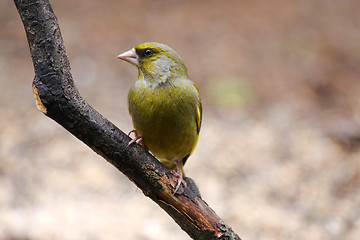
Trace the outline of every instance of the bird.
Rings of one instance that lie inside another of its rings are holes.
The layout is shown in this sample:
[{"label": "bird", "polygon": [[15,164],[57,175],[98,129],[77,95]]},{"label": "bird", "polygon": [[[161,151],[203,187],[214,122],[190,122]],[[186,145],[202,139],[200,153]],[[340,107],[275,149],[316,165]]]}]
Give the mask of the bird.
[{"label": "bird", "polygon": [[129,113],[132,119],[135,137],[128,145],[135,143],[140,143],[168,168],[172,170],[172,172],[177,178],[177,182],[173,194],[174,196],[178,191],[182,183],[186,189],[185,175],[183,167],[185,163],[194,150],[198,141],[202,118],[202,105],[198,88],[195,83],[191,81],[184,63],[180,56],[171,48],[165,44],[153,42],[146,42],[138,45],[131,49],[117,56],[117,58],[136,66],[138,70],[138,78],[131,87],[128,93],[128,105]]}]

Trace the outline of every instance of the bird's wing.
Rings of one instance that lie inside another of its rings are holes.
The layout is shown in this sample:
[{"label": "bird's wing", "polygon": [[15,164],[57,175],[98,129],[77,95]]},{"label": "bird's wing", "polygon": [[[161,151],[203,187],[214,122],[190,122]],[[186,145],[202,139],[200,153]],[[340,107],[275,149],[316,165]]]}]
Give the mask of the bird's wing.
[{"label": "bird's wing", "polygon": [[198,94],[197,93],[198,100],[197,98],[196,113],[195,119],[197,128],[197,134],[199,134],[201,126],[202,118],[202,105],[200,97],[199,91],[195,84],[194,85],[194,86]]}]

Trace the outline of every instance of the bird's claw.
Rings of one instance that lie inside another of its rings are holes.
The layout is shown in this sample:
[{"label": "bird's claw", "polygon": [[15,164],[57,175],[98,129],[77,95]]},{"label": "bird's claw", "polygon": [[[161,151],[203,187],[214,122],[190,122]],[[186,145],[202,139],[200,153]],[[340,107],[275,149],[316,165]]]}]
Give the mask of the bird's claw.
[{"label": "bird's claw", "polygon": [[182,177],[177,179],[179,180],[178,181],[175,189],[173,193],[174,196],[180,188],[181,184],[182,183],[185,189],[187,186],[187,184]]},{"label": "bird's claw", "polygon": [[185,189],[187,187],[187,183],[184,181],[182,172],[180,166],[179,162],[177,162],[177,171],[172,170],[172,172],[178,179],[175,189],[173,193],[174,196],[178,191],[180,188],[180,187],[182,183]]},{"label": "bird's claw", "polygon": [[136,142],[137,143],[143,145],[141,146],[145,146],[143,140],[143,138],[139,135],[138,134],[136,130],[135,129],[131,131],[128,134],[129,137],[131,133],[134,133],[135,137],[135,138],[130,141],[127,145],[126,148],[127,148],[131,145]]}]

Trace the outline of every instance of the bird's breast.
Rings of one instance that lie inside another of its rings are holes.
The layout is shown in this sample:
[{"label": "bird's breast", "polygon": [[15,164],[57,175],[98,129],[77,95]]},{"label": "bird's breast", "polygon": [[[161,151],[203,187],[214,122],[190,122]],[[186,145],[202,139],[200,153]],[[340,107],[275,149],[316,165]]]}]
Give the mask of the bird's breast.
[{"label": "bird's breast", "polygon": [[143,138],[146,146],[156,156],[161,159],[177,160],[184,157],[192,151],[197,139],[197,134],[195,117],[196,107],[196,102],[192,99],[188,97],[189,91],[183,88],[174,86],[164,86],[155,88],[151,88],[135,83],[129,92],[129,110],[132,117],[134,127]]}]

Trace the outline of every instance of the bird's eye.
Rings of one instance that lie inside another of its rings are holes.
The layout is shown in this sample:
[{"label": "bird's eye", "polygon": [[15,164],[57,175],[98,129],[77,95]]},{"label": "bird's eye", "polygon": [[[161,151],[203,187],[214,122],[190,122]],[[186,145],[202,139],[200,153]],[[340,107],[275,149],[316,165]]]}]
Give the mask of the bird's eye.
[{"label": "bird's eye", "polygon": [[152,55],[153,54],[153,50],[149,49],[146,49],[144,52],[144,56],[148,57]]}]

